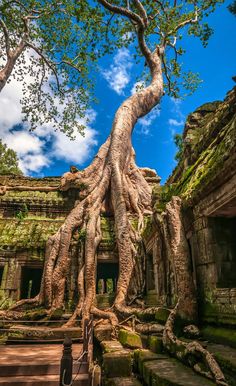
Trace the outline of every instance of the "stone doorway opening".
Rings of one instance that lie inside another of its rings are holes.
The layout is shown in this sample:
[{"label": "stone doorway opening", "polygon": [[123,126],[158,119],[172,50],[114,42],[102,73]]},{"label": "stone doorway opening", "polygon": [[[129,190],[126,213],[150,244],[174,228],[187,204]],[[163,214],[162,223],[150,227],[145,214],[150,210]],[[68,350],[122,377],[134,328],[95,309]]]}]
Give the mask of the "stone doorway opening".
[{"label": "stone doorway opening", "polygon": [[220,217],[214,217],[216,218],[211,218],[211,222],[213,238],[213,251],[216,261],[217,271],[218,275],[217,286],[219,288],[236,288],[236,239],[235,235],[236,225],[236,218]]},{"label": "stone doorway opening", "polygon": [[146,265],[146,289],[147,293],[150,291],[154,291],[155,289],[155,276],[154,272],[153,255],[151,254],[147,254]]},{"label": "stone doorway opening", "polygon": [[22,267],[21,272],[21,284],[20,299],[24,299],[34,297],[39,293],[43,271],[43,269],[42,268]]},{"label": "stone doorway opening", "polygon": [[101,262],[103,263],[98,263],[97,268],[97,276],[96,293],[99,294],[112,294],[116,292],[116,288],[118,277],[119,267],[118,263],[105,263]]}]

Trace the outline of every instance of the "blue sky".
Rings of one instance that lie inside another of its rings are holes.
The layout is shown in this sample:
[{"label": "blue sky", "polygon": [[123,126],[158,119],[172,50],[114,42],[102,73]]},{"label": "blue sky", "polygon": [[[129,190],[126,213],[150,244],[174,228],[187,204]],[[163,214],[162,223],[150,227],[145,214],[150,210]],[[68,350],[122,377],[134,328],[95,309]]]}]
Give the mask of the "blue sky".
[{"label": "blue sky", "polygon": [[[116,110],[124,99],[129,96],[136,81],[136,69],[130,60],[129,52],[124,49],[117,52],[113,57],[105,58],[100,62],[100,70],[97,74],[96,93],[100,103],[92,106],[88,114],[92,118],[91,123],[87,129],[85,138],[79,137],[73,142],[69,141],[62,133],[55,133],[48,127],[39,128],[34,134],[29,133],[26,126],[21,126],[21,115],[19,101],[21,94],[21,87],[15,80],[8,84],[0,96],[0,130],[3,141],[18,152],[21,165],[25,173],[32,176],[39,176],[60,175],[67,171],[70,165],[75,163],[80,169],[89,164],[99,147],[104,141],[109,133],[112,125],[112,120]],[[208,19],[209,24],[214,30],[214,34],[211,38],[207,48],[203,48],[199,40],[195,38],[184,38],[183,44],[187,51],[182,59],[185,68],[199,73],[203,82],[196,92],[191,96],[181,101],[172,99],[166,96],[162,100],[160,107],[143,119],[136,125],[133,136],[133,143],[136,153],[136,158],[138,166],[147,166],[155,169],[164,182],[175,166],[174,157],[176,150],[173,140],[173,134],[182,132],[187,115],[202,104],[211,101],[223,99],[227,91],[233,87],[232,75],[236,75],[235,66],[236,61],[235,44],[235,26],[236,18],[226,9],[230,1],[226,1]]]}]

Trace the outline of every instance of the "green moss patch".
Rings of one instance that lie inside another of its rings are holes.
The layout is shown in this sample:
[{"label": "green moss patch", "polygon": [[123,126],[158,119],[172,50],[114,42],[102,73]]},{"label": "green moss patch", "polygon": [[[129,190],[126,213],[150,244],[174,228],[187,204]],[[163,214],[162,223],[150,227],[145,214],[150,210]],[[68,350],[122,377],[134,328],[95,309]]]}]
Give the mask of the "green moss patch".
[{"label": "green moss patch", "polygon": [[59,227],[62,225],[63,221],[61,220],[34,220],[26,219],[22,221],[19,221],[15,219],[0,219],[0,250],[10,250],[36,248],[45,248],[45,244],[49,237],[51,235],[55,234]]},{"label": "green moss patch", "polygon": [[136,333],[122,329],[119,332],[118,338],[121,344],[126,347],[133,348],[142,348],[142,341],[140,335]]},{"label": "green moss patch", "polygon": [[102,349],[104,353],[106,353],[120,351],[124,348],[122,346],[119,341],[113,340],[115,341],[110,340],[112,341],[102,341],[101,344]]},{"label": "green moss patch", "polygon": [[163,337],[159,336],[152,335],[148,337],[148,346],[151,351],[155,353],[161,353],[163,350],[163,343],[162,338]]},{"label": "green moss patch", "polygon": [[170,310],[166,308],[162,307],[160,307],[156,313],[155,316],[155,321],[156,319],[159,323],[164,324],[165,324],[170,313]]},{"label": "green moss patch", "polygon": [[109,378],[120,377],[127,377],[131,376],[132,368],[132,363],[130,351],[122,350],[120,351],[112,352],[103,354],[103,363],[104,375]]},{"label": "green moss patch", "polygon": [[204,327],[201,331],[201,333],[205,339],[210,340],[210,341],[222,344],[226,344],[232,347],[236,348],[236,330],[234,329],[229,328],[227,329],[222,327],[222,328],[210,326],[206,326],[208,327]]}]

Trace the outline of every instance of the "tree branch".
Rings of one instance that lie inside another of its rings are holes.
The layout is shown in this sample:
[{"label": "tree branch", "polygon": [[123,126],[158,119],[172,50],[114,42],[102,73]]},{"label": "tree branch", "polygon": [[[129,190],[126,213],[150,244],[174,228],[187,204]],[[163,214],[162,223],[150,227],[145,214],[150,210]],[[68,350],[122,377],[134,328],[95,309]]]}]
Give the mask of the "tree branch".
[{"label": "tree branch", "polygon": [[96,0],[107,9],[112,12],[119,14],[126,17],[131,20],[132,20],[136,23],[145,27],[143,20],[139,15],[126,8],[113,5],[106,0]]},{"label": "tree branch", "polygon": [[163,55],[162,63],[163,61],[164,73],[165,75],[167,80],[167,84],[169,92],[170,94],[172,90],[171,85],[171,79],[170,79],[166,63],[164,56]]},{"label": "tree branch", "polygon": [[51,70],[53,73],[56,79],[57,87],[59,92],[62,93],[61,89],[60,88],[60,84],[58,76],[56,69],[55,70],[53,63],[52,65],[48,59],[47,59],[40,49],[35,46],[31,43],[27,41],[26,42],[26,46],[33,49],[43,60]]},{"label": "tree branch", "polygon": [[58,66],[62,64],[65,64],[73,68],[79,72],[81,72],[81,69],[79,68],[71,62],[69,61],[63,60],[60,62],[54,64],[57,66]]},{"label": "tree branch", "polygon": [[97,0],[100,4],[110,11],[123,16],[127,17],[127,18],[135,23],[137,28],[136,31],[138,38],[139,46],[141,51],[145,58],[148,65],[150,65],[149,66],[151,70],[153,65],[154,64],[152,60],[152,54],[147,45],[144,37],[144,33],[146,26],[143,19],[140,16],[133,12],[125,8],[116,6],[113,5],[106,0]]},{"label": "tree branch", "polygon": [[195,11],[195,18],[193,19],[188,19],[178,24],[176,28],[175,28],[166,35],[169,36],[174,34],[180,29],[189,24],[192,24],[197,23],[198,19],[198,13],[196,9]]},{"label": "tree branch", "polygon": [[6,51],[7,57],[9,57],[10,51],[10,44],[9,35],[6,25],[2,19],[0,19],[0,24],[2,28],[4,35],[5,41]]},{"label": "tree branch", "polygon": [[142,18],[145,25],[146,27],[148,23],[148,17],[145,9],[140,0],[134,0],[135,5],[136,5],[138,10],[139,10],[140,13]]}]

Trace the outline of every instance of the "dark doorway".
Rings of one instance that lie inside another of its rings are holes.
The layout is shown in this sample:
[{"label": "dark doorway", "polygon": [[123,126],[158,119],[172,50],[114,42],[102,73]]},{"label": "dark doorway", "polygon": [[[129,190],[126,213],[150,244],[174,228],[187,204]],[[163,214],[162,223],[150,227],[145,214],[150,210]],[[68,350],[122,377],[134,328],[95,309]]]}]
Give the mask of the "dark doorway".
[{"label": "dark doorway", "polygon": [[208,219],[211,229],[212,234],[213,242],[211,246],[212,251],[212,255],[214,256],[217,268],[218,276],[217,288],[235,288],[236,284],[236,240],[235,236],[236,222],[236,218],[218,217]]},{"label": "dark doorway", "polygon": [[30,298],[35,296],[39,293],[41,282],[42,274],[43,270],[40,268],[36,268],[22,267],[21,274],[21,294],[20,298],[23,299]]},{"label": "dark doorway", "polygon": [[3,274],[4,267],[2,266],[0,266],[0,287],[1,285]]},{"label": "dark doorway", "polygon": [[152,254],[148,254],[147,256],[146,265],[146,287],[147,291],[154,290],[155,290],[155,282],[154,269],[153,258]]},{"label": "dark doorway", "polygon": [[118,277],[118,269],[119,271],[118,263],[98,263],[97,268],[97,284],[96,293],[99,294],[110,294],[115,292],[116,290],[117,281]]}]

